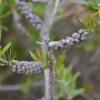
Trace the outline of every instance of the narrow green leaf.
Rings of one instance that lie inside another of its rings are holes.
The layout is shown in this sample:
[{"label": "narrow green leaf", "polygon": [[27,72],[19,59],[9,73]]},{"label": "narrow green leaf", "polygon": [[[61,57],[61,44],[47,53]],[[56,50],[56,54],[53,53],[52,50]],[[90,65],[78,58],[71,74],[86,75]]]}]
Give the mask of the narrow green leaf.
[{"label": "narrow green leaf", "polygon": [[8,65],[10,65],[11,62],[13,62],[11,61],[15,59],[15,56],[8,61]]},{"label": "narrow green leaf", "polygon": [[95,16],[99,14],[98,10],[97,12],[92,15]]},{"label": "narrow green leaf", "polygon": [[79,94],[84,91],[84,88],[80,88],[82,89],[73,90],[72,94],[73,96],[74,97],[78,95]]},{"label": "narrow green leaf", "polygon": [[0,59],[4,54],[4,53],[8,50],[11,45],[11,42],[7,44],[0,52]]},{"label": "narrow green leaf", "polygon": [[80,72],[77,72],[74,76],[72,80],[73,81],[74,81],[80,76]]},{"label": "narrow green leaf", "polygon": [[7,60],[5,54],[3,56],[4,60]]},{"label": "narrow green leaf", "polygon": [[66,57],[65,50],[62,54],[62,55],[59,56],[57,61],[56,64],[55,70],[57,70],[63,63]]},{"label": "narrow green leaf", "polygon": [[29,52],[31,56],[34,61],[40,61],[30,50]]},{"label": "narrow green leaf", "polygon": [[80,18],[81,19],[79,19],[81,23],[85,25],[85,26],[89,28],[88,23],[84,20]]},{"label": "narrow green leaf", "polygon": [[48,68],[49,64],[48,53],[47,51],[45,54],[45,60],[46,64],[45,68]]},{"label": "narrow green leaf", "polygon": [[43,61],[42,56],[39,50],[37,48],[37,54],[41,62]]},{"label": "narrow green leaf", "polygon": [[89,24],[91,31],[93,28],[93,24],[91,19],[89,19]]},{"label": "narrow green leaf", "polygon": [[0,65],[1,67],[5,65],[6,64],[0,63]]},{"label": "narrow green leaf", "polygon": [[9,56],[11,60],[11,48],[10,51]]},{"label": "narrow green leaf", "polygon": [[11,11],[8,12],[0,16],[0,19],[2,19],[10,15],[11,13]]}]

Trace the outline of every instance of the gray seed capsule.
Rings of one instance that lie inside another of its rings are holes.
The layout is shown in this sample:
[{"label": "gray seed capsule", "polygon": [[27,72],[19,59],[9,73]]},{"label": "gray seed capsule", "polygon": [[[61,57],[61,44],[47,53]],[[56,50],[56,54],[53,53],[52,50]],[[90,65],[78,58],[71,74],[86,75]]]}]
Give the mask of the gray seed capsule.
[{"label": "gray seed capsule", "polygon": [[78,32],[78,34],[82,35],[84,32],[83,28],[82,30],[81,28]]},{"label": "gray seed capsule", "polygon": [[80,43],[80,40],[76,38],[75,39],[75,43],[78,44]]},{"label": "gray seed capsule", "polygon": [[85,32],[80,36],[84,37],[89,34],[87,33],[89,32]]},{"label": "gray seed capsule", "polygon": [[81,41],[85,41],[86,39],[86,37],[81,37]]},{"label": "gray seed capsule", "polygon": [[74,39],[77,35],[77,33],[73,33],[72,36]]}]

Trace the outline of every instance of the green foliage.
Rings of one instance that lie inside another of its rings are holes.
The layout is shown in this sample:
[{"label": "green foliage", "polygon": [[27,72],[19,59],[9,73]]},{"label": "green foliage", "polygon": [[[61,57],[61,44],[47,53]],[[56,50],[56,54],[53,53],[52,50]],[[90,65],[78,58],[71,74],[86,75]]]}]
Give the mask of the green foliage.
[{"label": "green foliage", "polygon": [[39,3],[35,3],[37,4],[34,4],[33,8],[33,12],[37,14],[37,16],[38,14],[40,18],[41,16],[42,20],[44,18],[45,6],[46,5]]},{"label": "green foliage", "polygon": [[40,61],[39,58],[37,58],[34,54],[34,52],[33,54],[30,50],[29,52],[30,54],[32,59],[35,61]]},{"label": "green foliage", "polygon": [[80,45],[76,46],[76,50],[77,54],[81,54],[85,51],[92,51],[92,52],[96,50],[97,50],[98,46],[99,48],[100,42],[99,40],[100,38],[99,34],[95,35],[94,33],[92,38],[91,36],[91,41],[89,41],[86,43],[84,43]]},{"label": "green foliage", "polygon": [[48,52],[46,52],[45,55],[45,61],[46,63],[45,68],[48,68],[49,64]]},{"label": "green foliage", "polygon": [[11,45],[11,43],[8,43],[0,52],[0,59],[2,57],[9,48]]},{"label": "green foliage", "polygon": [[93,14],[89,11],[87,11],[86,15],[86,19],[80,19],[82,18],[79,19],[82,24],[86,26],[84,27],[88,28],[84,30],[86,31],[91,32],[93,32],[97,31],[100,27],[98,24],[99,18],[99,13],[97,12]]},{"label": "green foliage", "polygon": [[[11,43],[12,42],[8,43],[1,51],[0,49],[0,58],[2,58],[2,55],[6,61],[7,60],[5,54],[7,52],[8,58],[8,64],[9,66],[11,62],[15,57],[16,56],[12,57],[11,53],[11,49],[9,53],[6,51],[8,51],[9,47],[10,49]],[[0,63],[0,66],[4,66],[4,64]]]},{"label": "green foliage", "polygon": [[41,62],[43,62],[43,59],[41,54],[39,50],[37,48],[37,54]]},{"label": "green foliage", "polygon": [[86,0],[88,4],[88,6],[92,9],[97,11],[98,9],[97,4],[100,3],[100,0]]},{"label": "green foliage", "polygon": [[58,70],[56,69],[60,69],[59,68],[62,64],[64,61],[66,57],[66,56],[65,52],[66,54],[65,50],[62,54],[62,55],[59,56],[56,62],[55,72],[56,71]]},{"label": "green foliage", "polygon": [[91,9],[98,10],[98,8],[94,3],[88,2],[88,5]]},{"label": "green foliage", "polygon": [[2,2],[2,4],[0,4],[0,25],[1,29],[6,30],[7,32],[8,28],[2,25],[2,20],[10,15],[11,15],[11,11],[9,11],[5,13],[4,14],[5,6]]},{"label": "green foliage", "polygon": [[4,66],[5,64],[0,63],[0,67]]},{"label": "green foliage", "polygon": [[57,91],[56,92],[55,99],[61,98],[65,98],[63,99],[67,100],[71,99],[79,94],[85,90],[83,88],[77,89],[76,88],[76,80],[80,74],[80,72],[77,72],[77,73],[73,75],[72,72],[72,66],[67,67],[69,68],[64,68],[66,67],[62,64],[60,68],[58,69],[56,79],[62,80],[69,83],[69,84],[66,85],[68,86],[63,86],[65,85],[57,82],[56,85],[56,89]]},{"label": "green foliage", "polygon": [[11,48],[10,51],[8,54],[8,64],[9,66],[12,61],[12,59],[13,61],[15,57],[16,56],[12,57]]},{"label": "green foliage", "polygon": [[[29,51],[30,54],[32,59],[35,61],[39,62],[39,61],[43,63],[44,63],[44,61],[42,55],[38,49],[37,50],[37,56],[35,56],[35,54],[33,52]],[[48,52],[47,53],[46,51],[44,55],[46,64],[45,63],[45,68],[48,68],[49,63]]]}]

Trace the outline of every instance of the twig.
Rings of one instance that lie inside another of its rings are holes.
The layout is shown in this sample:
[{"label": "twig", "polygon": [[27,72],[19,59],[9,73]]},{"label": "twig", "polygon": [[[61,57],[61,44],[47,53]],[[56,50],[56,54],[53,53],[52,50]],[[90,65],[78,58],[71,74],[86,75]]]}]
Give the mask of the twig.
[{"label": "twig", "polygon": [[34,27],[38,30],[41,30],[42,26],[42,21],[39,16],[36,15],[32,13],[32,10],[25,5],[25,1],[17,0],[16,1],[17,5],[22,15],[23,14],[26,18],[33,26]]},{"label": "twig", "polygon": [[12,10],[13,14],[14,25],[15,27],[13,28],[15,28],[19,31],[21,32],[19,33],[26,34],[29,38],[29,33],[23,25],[21,24],[20,19],[21,19],[17,13],[15,9]]},{"label": "twig", "polygon": [[54,80],[65,85],[63,86],[65,87],[70,83],[62,80],[58,80],[56,79]]},{"label": "twig", "polygon": [[67,0],[61,0],[61,2],[58,9],[58,11],[61,7],[66,1]]},{"label": "twig", "polygon": [[50,69],[49,74],[49,88],[50,96],[50,100],[54,100],[54,85],[55,77],[54,64],[54,58],[53,54],[52,49],[49,45],[49,41],[51,40],[45,40],[48,53],[49,63],[49,71]]},{"label": "twig", "polygon": [[4,60],[5,59],[0,58],[0,63],[2,63],[6,65],[8,65],[8,61]]},{"label": "twig", "polygon": [[[17,84],[13,85],[0,85],[0,91],[15,91],[20,90],[20,84]],[[45,83],[41,81],[39,82],[33,82],[34,84],[33,83],[32,87],[37,87],[45,85],[43,84]],[[26,83],[26,88],[28,86]]]},{"label": "twig", "polygon": [[47,2],[47,0],[20,0],[22,1],[35,3],[41,3],[46,4]]},{"label": "twig", "polygon": [[[52,0],[48,0],[48,1],[45,8],[45,14],[43,24],[42,23],[43,26],[41,30],[40,37],[42,42],[46,39],[50,38],[49,37],[50,25],[51,14],[52,6]],[[50,81],[49,76],[49,69],[45,69],[44,71],[45,83],[45,91],[44,96],[45,100],[50,100],[50,96],[49,87],[49,79]],[[45,50],[46,50],[45,46],[41,46],[43,55],[45,54]],[[45,63],[45,58],[44,61]]]},{"label": "twig", "polygon": [[13,72],[17,72],[19,75],[20,73],[24,74],[22,73],[27,74],[34,74],[32,73],[36,74],[37,73],[41,73],[44,68],[44,64],[43,66],[42,62],[38,62],[32,61],[28,62],[30,61],[24,61],[12,60],[10,64],[11,65],[9,65],[8,61],[1,59],[0,58],[0,63],[2,63],[6,65],[11,66],[10,67]]},{"label": "twig", "polygon": [[60,4],[60,0],[56,0],[55,3],[54,8],[52,13],[51,18],[50,24],[52,25],[53,21],[58,10],[59,4]]},{"label": "twig", "polygon": [[[86,36],[90,33],[85,32],[85,31],[81,29],[77,32],[79,33],[74,33],[73,32],[72,37],[68,37],[65,39],[63,39],[59,41],[53,41],[49,42],[49,46],[52,47],[54,47],[56,49],[64,49],[68,46],[66,45],[70,45],[73,46],[79,44],[84,41],[86,40]],[[37,42],[37,43],[42,45],[46,45],[45,42]]]}]

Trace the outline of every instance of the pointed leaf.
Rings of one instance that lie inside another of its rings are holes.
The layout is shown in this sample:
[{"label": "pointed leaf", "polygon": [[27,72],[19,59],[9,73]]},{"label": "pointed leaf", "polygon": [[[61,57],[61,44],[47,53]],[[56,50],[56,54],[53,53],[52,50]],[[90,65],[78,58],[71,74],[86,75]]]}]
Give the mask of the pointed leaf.
[{"label": "pointed leaf", "polygon": [[41,61],[43,61],[42,56],[39,50],[37,48],[37,53],[40,60]]},{"label": "pointed leaf", "polygon": [[31,56],[34,61],[40,61],[30,50],[29,52]]},{"label": "pointed leaf", "polygon": [[48,68],[49,64],[48,52],[46,52],[45,55],[45,60],[46,64],[45,68]]},{"label": "pointed leaf", "polygon": [[8,50],[11,45],[11,42],[7,44],[0,52],[0,59],[4,54],[4,53]]},{"label": "pointed leaf", "polygon": [[2,19],[10,15],[11,13],[11,11],[8,12],[0,16],[0,19]]},{"label": "pointed leaf", "polygon": [[89,28],[89,27],[86,21],[80,18],[79,17],[80,22],[85,25],[85,26]]},{"label": "pointed leaf", "polygon": [[56,64],[55,70],[57,70],[63,63],[66,57],[66,56],[65,52],[66,54],[65,50],[62,54],[62,55],[59,56],[57,61]]},{"label": "pointed leaf", "polygon": [[0,67],[5,65],[6,64],[0,63]]},{"label": "pointed leaf", "polygon": [[87,11],[87,15],[93,20],[95,20],[95,19],[91,12],[89,11]]},{"label": "pointed leaf", "polygon": [[11,62],[13,62],[11,61],[15,59],[15,56],[8,61],[8,65],[10,65]]}]

